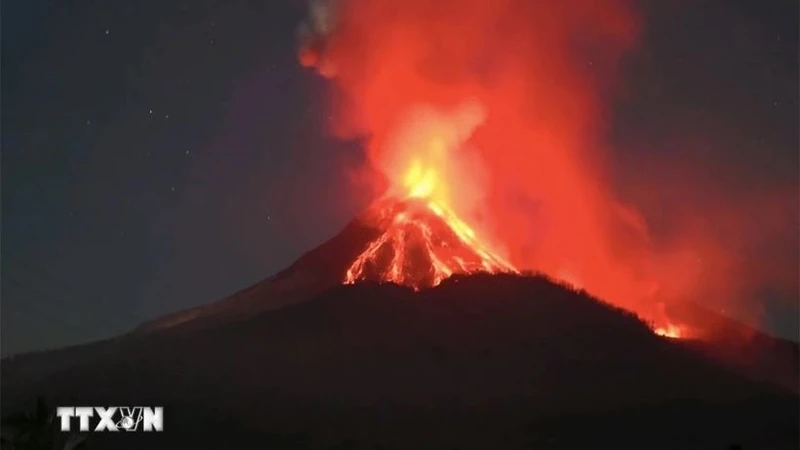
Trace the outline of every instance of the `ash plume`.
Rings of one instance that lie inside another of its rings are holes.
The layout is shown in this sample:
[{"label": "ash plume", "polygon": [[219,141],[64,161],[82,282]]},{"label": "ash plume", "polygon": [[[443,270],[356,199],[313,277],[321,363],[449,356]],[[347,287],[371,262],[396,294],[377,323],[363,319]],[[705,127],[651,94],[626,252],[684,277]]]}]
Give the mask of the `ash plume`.
[{"label": "ash plume", "polygon": [[[383,175],[374,183],[376,198],[394,179],[404,158],[396,137],[417,120],[414,111],[435,110],[452,117],[466,101],[478,106],[484,116],[461,145],[448,149],[446,167],[460,167],[447,173],[448,190],[470,194],[451,196],[455,208],[518,268],[540,271],[564,280],[650,319],[664,314],[670,303],[714,296],[722,299],[714,307],[748,309],[741,303],[755,285],[772,282],[785,284],[790,277],[785,271],[757,271],[733,249],[745,246],[756,221],[722,203],[722,198],[707,198],[713,205],[691,199],[695,189],[702,190],[710,180],[679,179],[682,172],[661,164],[661,177],[641,176],[634,167],[621,176],[604,139],[612,120],[608,105],[620,84],[621,58],[636,48],[645,23],[632,2],[620,0],[547,2],[523,0],[441,0],[343,0],[336,2],[310,2],[308,19],[300,28],[299,62],[331,80],[334,122],[332,133],[341,138],[363,137],[370,166],[364,172]],[[688,191],[689,199],[675,208],[675,217],[664,219],[653,213],[661,191]],[[767,233],[777,234],[775,202],[764,202],[761,194],[747,198],[747,207],[758,209]],[[670,222],[668,230],[659,221]]]}]

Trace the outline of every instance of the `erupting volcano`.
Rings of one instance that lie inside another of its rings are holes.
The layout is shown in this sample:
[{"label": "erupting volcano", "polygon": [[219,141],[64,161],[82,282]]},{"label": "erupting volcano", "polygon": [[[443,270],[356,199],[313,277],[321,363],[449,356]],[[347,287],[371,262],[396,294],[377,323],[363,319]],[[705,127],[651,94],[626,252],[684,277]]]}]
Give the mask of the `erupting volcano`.
[{"label": "erupting volcano", "polygon": [[515,268],[488,245],[483,236],[460,214],[455,206],[463,204],[468,182],[476,176],[463,161],[470,149],[465,143],[475,128],[484,118],[484,110],[478,102],[465,102],[451,110],[420,107],[411,110],[384,142],[386,156],[383,160],[384,170],[390,185],[385,195],[373,204],[360,219],[367,226],[379,232],[378,236],[370,241],[348,268],[343,281],[349,284],[362,280],[393,282],[416,289],[435,286],[452,274],[518,272]]},{"label": "erupting volcano", "polygon": [[[752,269],[737,248],[743,230],[761,230],[761,226],[738,227],[741,216],[712,200],[689,204],[699,190],[673,181],[685,177],[684,169],[657,164],[658,178],[631,172],[627,152],[617,149],[615,110],[625,95],[625,56],[637,48],[645,23],[634,3],[625,0],[549,2],[518,0],[443,0],[432,3],[426,0],[310,0],[309,15],[299,28],[298,61],[329,81],[330,95],[326,122],[332,137],[360,144],[364,161],[341,169],[357,179],[342,192],[358,192],[359,200],[380,198],[365,215],[364,221],[378,236],[359,243],[357,258],[347,260],[336,279],[350,285],[359,280],[387,281],[418,289],[434,286],[454,273],[535,271],[567,283],[632,312],[652,324],[653,331],[668,338],[696,336],[698,329],[664,307],[699,300],[716,310],[738,311],[764,268]],[[769,272],[769,277],[797,278],[788,273]]]},{"label": "erupting volcano", "polygon": [[376,228],[384,230],[379,237],[371,241],[348,269],[344,280],[346,284],[361,280],[386,281],[408,286],[417,289],[434,286],[453,274],[483,272],[493,273],[502,272],[516,272],[513,266],[494,254],[480,243],[474,231],[451,210],[429,199],[412,197],[404,200],[389,198],[377,202],[366,214]]}]

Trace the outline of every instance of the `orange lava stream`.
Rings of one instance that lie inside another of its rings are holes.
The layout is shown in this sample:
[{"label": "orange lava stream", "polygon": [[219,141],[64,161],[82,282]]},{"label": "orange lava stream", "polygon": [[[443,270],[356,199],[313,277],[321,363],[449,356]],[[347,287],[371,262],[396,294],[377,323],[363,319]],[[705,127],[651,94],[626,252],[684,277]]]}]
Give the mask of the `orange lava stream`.
[{"label": "orange lava stream", "polygon": [[415,199],[413,195],[404,201],[392,203],[383,202],[387,209],[381,215],[387,216],[379,226],[384,229],[381,235],[369,243],[346,271],[344,283],[349,284],[368,279],[394,283],[410,287],[416,290],[437,285],[453,274],[482,272],[493,273],[518,271],[511,264],[493,253],[477,239],[475,232],[450,209],[430,199]]},{"label": "orange lava stream", "polygon": [[360,280],[371,279],[399,284],[417,289],[434,286],[454,274],[484,272],[490,273],[518,272],[511,264],[493,253],[479,242],[474,231],[451,210],[431,200],[416,201],[412,199],[408,206],[397,212],[383,224],[385,228],[382,234],[372,241],[367,246],[346,271],[344,283],[351,284]]}]

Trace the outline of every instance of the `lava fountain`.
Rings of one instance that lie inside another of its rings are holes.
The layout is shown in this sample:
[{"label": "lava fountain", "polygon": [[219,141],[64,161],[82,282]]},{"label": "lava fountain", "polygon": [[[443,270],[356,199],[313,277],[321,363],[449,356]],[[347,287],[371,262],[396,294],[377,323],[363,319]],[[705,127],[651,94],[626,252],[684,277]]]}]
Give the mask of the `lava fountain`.
[{"label": "lava fountain", "polygon": [[[454,209],[451,193],[458,190],[456,182],[463,183],[468,175],[465,169],[458,170],[458,155],[464,152],[464,140],[482,117],[481,109],[475,102],[464,106],[454,115],[448,116],[428,108],[420,108],[408,119],[390,142],[393,164],[388,171],[392,185],[385,197],[374,204],[368,214],[372,219],[374,228],[382,230],[381,234],[368,245],[347,270],[344,282],[349,283],[369,279],[396,283],[417,289],[434,286],[453,274],[484,272],[518,272],[515,267],[490,247],[479,235]],[[452,178],[457,173],[461,180]]]}]

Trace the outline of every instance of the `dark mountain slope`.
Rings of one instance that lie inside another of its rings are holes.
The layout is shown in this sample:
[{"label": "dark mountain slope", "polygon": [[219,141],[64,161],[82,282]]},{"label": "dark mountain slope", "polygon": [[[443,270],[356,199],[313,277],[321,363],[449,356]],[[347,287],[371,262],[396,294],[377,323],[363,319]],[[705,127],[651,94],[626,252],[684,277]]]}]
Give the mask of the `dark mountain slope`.
[{"label": "dark mountain slope", "polygon": [[[167,442],[206,444],[215,430],[191,427],[189,417],[207,421],[206,409],[259,435],[300,431],[306,433],[315,449],[352,437],[357,442],[392,444],[397,448],[525,448],[532,435],[558,435],[570,421],[586,430],[596,417],[607,417],[617,427],[643,420],[656,428],[683,427],[658,439],[688,444],[681,430],[710,414],[719,415],[719,423],[697,442],[725,447],[731,437],[719,431],[731,426],[753,443],[797,446],[796,411],[797,397],[780,389],[748,380],[697,354],[688,343],[655,336],[647,326],[629,314],[536,277],[476,275],[449,279],[437,288],[417,292],[393,285],[363,284],[336,287],[311,301],[205,327],[173,327],[156,333],[136,334],[103,344],[103,350],[69,369],[26,379],[15,373],[24,365],[3,361],[3,412],[29,404],[36,394],[56,399],[59,404],[160,404],[183,428],[173,430],[172,438],[148,438],[151,447],[168,448]],[[629,432],[609,433],[599,442],[623,444]],[[640,435],[621,448],[651,446]],[[680,416],[669,413],[680,400]],[[564,448],[584,448],[576,441]],[[719,414],[733,410],[731,419]],[[749,425],[740,419],[755,416]],[[128,445],[116,438],[114,446]]]},{"label": "dark mountain slope", "polygon": [[147,333],[191,322],[200,322],[192,326],[204,327],[206,322],[222,321],[251,315],[308,300],[328,289],[341,284],[347,268],[369,242],[381,232],[369,225],[360,217],[350,222],[344,229],[331,239],[304,254],[286,269],[221,301],[182,311],[142,324],[135,332],[140,333]]},{"label": "dark mountain slope", "polygon": [[773,337],[744,324],[704,308],[697,303],[686,303],[673,305],[669,313],[675,317],[680,317],[682,322],[697,330],[698,338],[687,342],[695,351],[711,359],[716,360],[752,379],[766,381],[780,385],[794,392],[800,391],[800,345],[796,342]]}]

